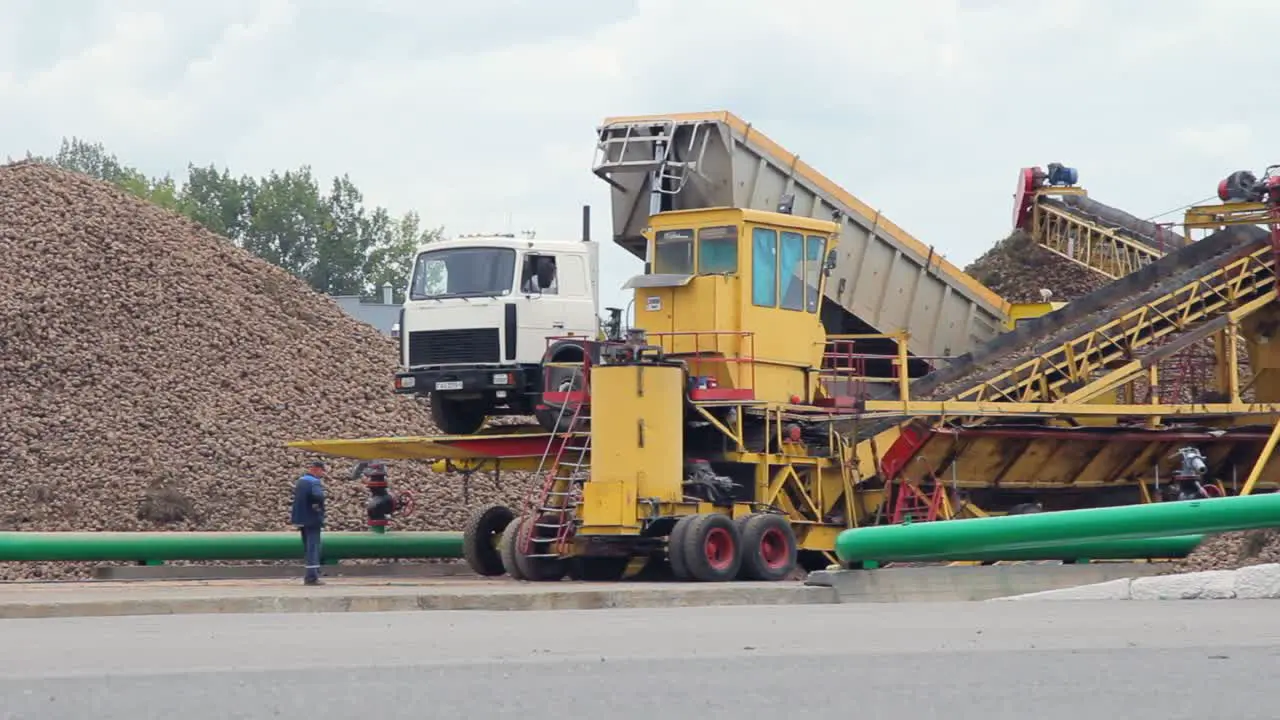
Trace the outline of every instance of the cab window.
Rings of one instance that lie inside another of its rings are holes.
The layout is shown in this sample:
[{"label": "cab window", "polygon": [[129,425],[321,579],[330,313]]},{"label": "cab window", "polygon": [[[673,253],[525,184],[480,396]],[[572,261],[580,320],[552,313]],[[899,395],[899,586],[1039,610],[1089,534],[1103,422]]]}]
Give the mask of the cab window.
[{"label": "cab window", "polygon": [[689,275],[694,273],[693,237],[693,231],[685,229],[659,231],[655,237],[655,254],[652,273],[657,274],[670,274]]},{"label": "cab window", "polygon": [[558,294],[559,286],[556,258],[550,255],[528,254],[525,258],[521,279],[521,292],[527,294]]},{"label": "cab window", "polygon": [[778,239],[776,231],[767,228],[755,227],[752,232],[752,301],[754,305],[762,307],[777,307]]},{"label": "cab window", "polygon": [[738,269],[738,238],[736,226],[718,226],[702,228],[698,232],[698,274],[736,273]]},{"label": "cab window", "polygon": [[803,310],[805,305],[804,300],[804,269],[805,239],[801,233],[784,231],[780,235],[779,273],[780,283],[781,307],[790,310]]},{"label": "cab window", "polygon": [[806,310],[811,313],[818,312],[821,300],[819,292],[822,268],[825,259],[827,242],[826,238],[810,235],[807,240],[805,263],[806,293]]}]

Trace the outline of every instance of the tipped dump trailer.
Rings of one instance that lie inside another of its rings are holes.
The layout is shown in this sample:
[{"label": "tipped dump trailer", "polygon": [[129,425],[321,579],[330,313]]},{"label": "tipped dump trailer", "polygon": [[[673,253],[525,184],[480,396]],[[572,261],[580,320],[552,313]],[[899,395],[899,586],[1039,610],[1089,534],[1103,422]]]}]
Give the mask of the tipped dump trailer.
[{"label": "tipped dump trailer", "polygon": [[935,247],[920,241],[741,119],[727,112],[606,118],[598,132],[594,172],[612,186],[613,241],[644,260],[645,251],[644,229],[651,214],[662,211],[725,207],[787,212],[820,220],[836,219],[842,226],[837,262],[826,286],[821,318],[829,333],[910,333],[909,352],[918,357],[948,357],[964,354],[1001,333],[1009,319],[1011,304],[943,258]]}]

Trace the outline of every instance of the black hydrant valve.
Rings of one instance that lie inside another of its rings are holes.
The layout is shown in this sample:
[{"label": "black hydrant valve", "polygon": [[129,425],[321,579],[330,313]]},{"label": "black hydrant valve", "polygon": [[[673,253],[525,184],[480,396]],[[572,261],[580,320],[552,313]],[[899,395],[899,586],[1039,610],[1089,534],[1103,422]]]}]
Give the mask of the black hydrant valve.
[{"label": "black hydrant valve", "polygon": [[385,528],[394,514],[407,514],[413,506],[412,495],[407,492],[394,493],[390,490],[385,463],[375,461],[361,464],[363,468],[364,484],[371,494],[366,504],[367,512],[367,524],[371,529],[380,530]]}]

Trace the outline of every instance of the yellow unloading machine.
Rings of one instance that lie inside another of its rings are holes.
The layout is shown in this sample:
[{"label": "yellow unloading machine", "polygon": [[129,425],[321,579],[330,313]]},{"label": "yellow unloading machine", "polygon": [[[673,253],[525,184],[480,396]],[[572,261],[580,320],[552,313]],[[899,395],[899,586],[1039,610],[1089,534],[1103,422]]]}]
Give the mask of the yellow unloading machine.
[{"label": "yellow unloading machine", "polygon": [[[1105,289],[973,346],[922,377],[916,367],[932,358],[913,354],[911,328],[887,324],[898,333],[829,334],[831,305],[849,296],[831,289],[833,277],[863,273],[847,259],[874,255],[873,235],[862,235],[863,252],[841,254],[849,222],[816,220],[785,212],[715,207],[658,211],[643,227],[647,272],[633,279],[635,321],[628,336],[590,346],[582,361],[555,368],[586,380],[543,398],[563,413],[566,432],[547,434],[536,428],[496,428],[466,437],[309,441],[293,445],[344,457],[440,460],[461,470],[537,469],[543,481],[525,509],[481,508],[467,525],[468,561],[480,573],[536,580],[621,577],[635,557],[657,559],[688,580],[776,579],[829,562],[838,532],[864,524],[954,518],[1048,506],[1079,507],[1156,499],[1183,446],[1192,443],[1206,451],[1211,476],[1220,480],[1228,467],[1243,468],[1243,492],[1273,487],[1277,470],[1268,459],[1279,435],[1269,427],[1280,414],[1272,388],[1266,329],[1275,309],[1274,255],[1266,230],[1234,226],[1156,260]],[[1159,356],[1144,353],[1160,340],[1163,353],[1225,328],[1239,330],[1254,361],[1256,404],[1241,401],[1239,378],[1226,371],[1219,401],[1179,406],[1113,401],[1134,381],[1151,381]],[[931,331],[934,345],[962,336],[940,332],[946,313],[925,298],[902,317]],[[749,145],[728,126],[735,148]],[[1010,306],[1004,303],[999,323],[1009,322]],[[933,258],[919,266],[928,275]]]}]

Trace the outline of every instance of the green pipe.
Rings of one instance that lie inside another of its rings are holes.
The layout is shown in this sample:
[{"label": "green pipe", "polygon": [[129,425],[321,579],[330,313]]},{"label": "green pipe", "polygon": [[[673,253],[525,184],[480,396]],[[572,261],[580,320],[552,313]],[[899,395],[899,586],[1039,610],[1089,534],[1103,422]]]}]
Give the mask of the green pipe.
[{"label": "green pipe", "polygon": [[970,552],[957,555],[941,555],[936,561],[993,561],[1084,560],[1172,559],[1186,557],[1203,541],[1204,535],[1181,535],[1177,536],[1146,539],[1072,543],[1067,543],[1028,549],[1019,549],[990,552]]},{"label": "green pipe", "polygon": [[1267,494],[1028,514],[860,528],[842,531],[836,541],[836,554],[842,563],[870,561],[883,562],[919,561],[981,553],[997,554],[1020,550],[1040,549],[1057,544],[1157,538],[1175,535],[1204,534],[1280,526],[1280,493]]},{"label": "green pipe", "polygon": [[[300,534],[296,532],[0,532],[0,561],[158,561],[181,560],[282,560],[303,558],[303,546]],[[325,560],[353,558],[462,558],[462,532],[335,532],[322,534],[322,555]]]}]

